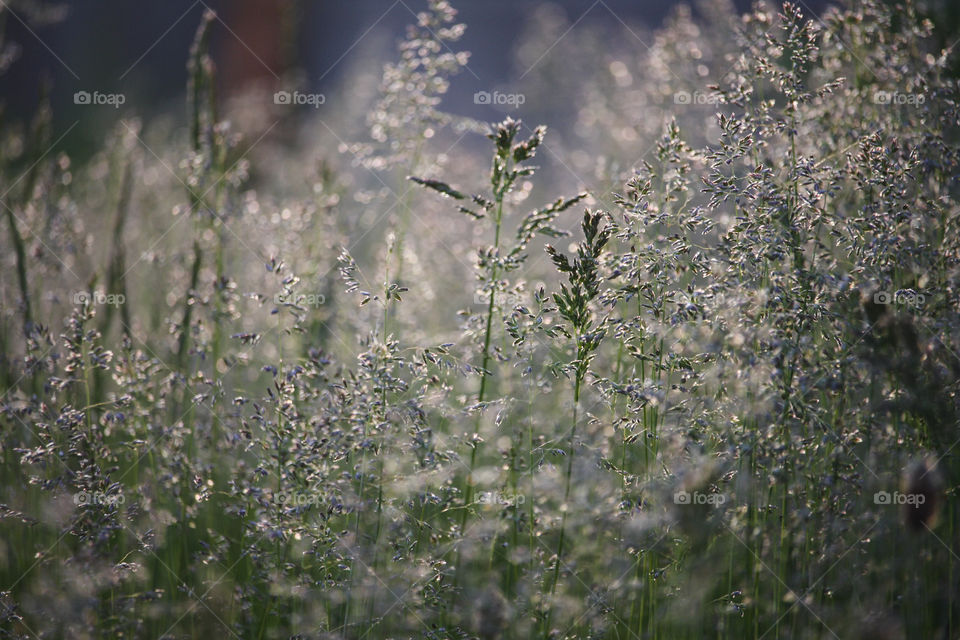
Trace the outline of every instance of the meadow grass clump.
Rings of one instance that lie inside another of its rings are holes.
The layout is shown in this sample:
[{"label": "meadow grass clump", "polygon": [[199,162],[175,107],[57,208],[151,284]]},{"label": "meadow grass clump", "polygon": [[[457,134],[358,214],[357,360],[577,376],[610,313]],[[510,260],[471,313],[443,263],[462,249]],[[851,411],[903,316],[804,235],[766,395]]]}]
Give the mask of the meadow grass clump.
[{"label": "meadow grass clump", "polygon": [[[50,112],[41,107],[29,126],[0,125],[5,245],[0,293],[0,632],[4,637],[473,638],[952,638],[960,628],[956,491],[960,369],[958,196],[960,99],[953,52],[933,47],[943,34],[917,8],[865,1],[812,16],[800,6],[679,9],[640,52],[636,32],[570,31],[571,65],[529,65],[530,49],[517,51],[532,98],[543,86],[580,107],[571,124],[556,101],[551,136],[510,116],[488,127],[482,155],[434,135],[472,136],[477,124],[438,109],[451,77],[467,66],[466,54],[449,49],[464,33],[449,2],[431,1],[400,45],[400,61],[384,68],[363,145],[346,145],[323,118],[307,120],[331,155],[287,145],[266,152],[244,140],[215,99],[216,67],[208,47],[217,16],[205,12],[189,56],[186,122],[121,120],[86,163],[45,151],[52,140]],[[533,160],[563,156],[576,143],[562,172],[536,167]],[[540,40],[567,27],[546,7]]]}]

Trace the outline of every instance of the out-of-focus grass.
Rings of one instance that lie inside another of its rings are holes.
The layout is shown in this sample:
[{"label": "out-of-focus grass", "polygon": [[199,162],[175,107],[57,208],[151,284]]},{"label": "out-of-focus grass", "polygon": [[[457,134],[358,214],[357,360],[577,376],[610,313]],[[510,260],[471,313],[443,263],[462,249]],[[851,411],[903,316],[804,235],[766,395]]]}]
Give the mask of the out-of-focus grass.
[{"label": "out-of-focus grass", "polygon": [[[283,136],[247,141],[222,117],[206,37],[217,22],[207,13],[190,54],[187,125],[123,121],[88,165],[46,151],[52,141],[45,110],[30,127],[0,129],[5,227],[0,424],[0,631],[10,637],[158,637],[699,638],[954,638],[958,628],[956,477],[958,345],[958,91],[951,53],[932,49],[934,26],[907,9],[867,3],[811,18],[792,5],[739,15],[702,6],[699,20],[681,8],[644,50],[579,30],[563,46],[567,64],[535,64],[511,92],[536,112],[536,95],[579,106],[569,130],[547,131],[512,118],[486,128],[438,109],[450,78],[469,63],[455,48],[463,28],[446,2],[433,0],[384,73],[361,143],[336,135],[324,110],[303,129],[326,144],[324,160]],[[567,27],[546,8],[539,40]],[[534,159],[560,161],[564,172],[535,172]]]}]

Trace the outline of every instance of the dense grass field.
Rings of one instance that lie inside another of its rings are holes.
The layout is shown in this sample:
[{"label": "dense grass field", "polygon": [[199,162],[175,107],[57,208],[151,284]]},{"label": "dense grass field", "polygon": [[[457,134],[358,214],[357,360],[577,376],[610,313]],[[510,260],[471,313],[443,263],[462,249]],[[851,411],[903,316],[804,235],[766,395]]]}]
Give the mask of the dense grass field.
[{"label": "dense grass field", "polygon": [[859,2],[813,15],[801,5],[759,6],[744,16],[717,2],[679,8],[658,31],[578,29],[544,6],[516,54],[518,71],[512,85],[475,87],[477,103],[500,107],[501,121],[489,125],[444,110],[443,95],[471,70],[455,10],[444,0],[424,2],[390,63],[323,97],[297,85],[221,101],[208,40],[221,23],[208,11],[198,28],[187,68],[186,110],[142,121],[93,93],[116,116],[101,146],[77,160],[59,149],[49,109],[41,105],[30,122],[0,123],[0,237],[0,638],[272,638],[951,639],[960,638],[960,402],[960,85],[952,39],[920,5]]}]

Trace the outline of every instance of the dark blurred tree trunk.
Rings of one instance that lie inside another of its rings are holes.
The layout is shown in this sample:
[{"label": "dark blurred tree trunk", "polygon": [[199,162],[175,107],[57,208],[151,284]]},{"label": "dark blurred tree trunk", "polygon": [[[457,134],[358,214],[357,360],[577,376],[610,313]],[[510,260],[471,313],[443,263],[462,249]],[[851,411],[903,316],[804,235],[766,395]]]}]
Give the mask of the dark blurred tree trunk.
[{"label": "dark blurred tree trunk", "polygon": [[227,32],[220,37],[220,48],[216,56],[220,73],[220,86],[224,96],[258,85],[276,86],[277,78],[287,72],[296,58],[297,41],[299,22],[296,18],[299,12],[299,3],[294,0],[233,0],[221,9],[223,21],[233,33]]}]

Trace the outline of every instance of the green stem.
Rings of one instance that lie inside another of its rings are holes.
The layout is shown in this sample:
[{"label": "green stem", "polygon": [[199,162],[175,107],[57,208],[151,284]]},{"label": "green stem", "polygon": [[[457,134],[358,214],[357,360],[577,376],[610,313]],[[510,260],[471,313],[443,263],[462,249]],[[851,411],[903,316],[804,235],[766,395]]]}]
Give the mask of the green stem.
[{"label": "green stem", "polygon": [[[576,434],[581,387],[583,378],[582,374],[578,374],[575,381],[574,396],[573,424],[568,440],[568,461],[565,477],[565,481],[563,511],[556,563],[554,569],[554,576],[550,592],[552,596],[555,592],[559,576],[560,565],[562,561],[565,539],[565,525],[568,511],[567,502],[569,498],[575,449],[574,442]],[[576,340],[579,342],[579,335]]]},{"label": "green stem", "polygon": [[[478,394],[478,403],[482,403],[486,395],[488,373],[487,369],[490,357],[490,346],[492,331],[492,324],[495,308],[495,299],[497,287],[498,268],[495,263],[491,268],[491,288],[487,311],[482,359],[482,373],[480,387]],[[462,536],[465,530],[469,506],[472,502],[474,490],[473,477],[479,447],[479,443],[473,441],[469,467],[469,471],[464,496],[464,505],[461,514],[460,531]],[[496,192],[496,210],[494,236],[495,253],[499,251],[501,226],[503,210],[503,200],[505,189],[502,185]],[[461,553],[458,549],[457,567],[459,568]]]},{"label": "green stem", "polygon": [[7,207],[6,212],[16,256],[16,264],[18,280],[23,306],[23,330],[25,335],[28,335],[32,326],[32,316],[26,266],[26,259],[23,240],[21,235],[17,227],[15,217],[11,208]]}]

